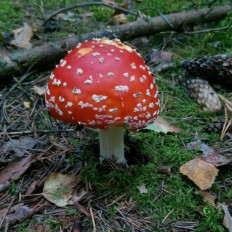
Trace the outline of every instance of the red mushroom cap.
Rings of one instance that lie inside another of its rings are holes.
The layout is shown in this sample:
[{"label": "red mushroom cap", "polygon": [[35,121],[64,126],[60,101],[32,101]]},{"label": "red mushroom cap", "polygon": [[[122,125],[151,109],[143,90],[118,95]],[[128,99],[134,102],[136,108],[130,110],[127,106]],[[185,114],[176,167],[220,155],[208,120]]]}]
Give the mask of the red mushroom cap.
[{"label": "red mushroom cap", "polygon": [[53,72],[48,83],[46,95],[46,104],[51,115],[53,117],[68,123],[81,123],[90,127],[94,127],[102,129],[113,126],[125,126],[131,129],[136,129],[143,128],[154,120],[159,115],[159,104],[158,91],[154,79],[144,61],[138,53],[129,46],[122,43],[118,40],[111,40],[105,39],[95,39],[81,43],[63,58]]}]

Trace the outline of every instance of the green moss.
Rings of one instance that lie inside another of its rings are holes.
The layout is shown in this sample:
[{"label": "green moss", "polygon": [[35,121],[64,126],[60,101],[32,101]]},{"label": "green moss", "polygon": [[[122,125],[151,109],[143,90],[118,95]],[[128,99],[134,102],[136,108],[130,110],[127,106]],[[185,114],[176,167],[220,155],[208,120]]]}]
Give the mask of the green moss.
[{"label": "green moss", "polygon": [[201,222],[198,228],[197,227],[197,231],[201,232],[202,231],[209,231],[222,232],[226,232],[227,230],[222,226],[222,222],[223,214],[222,210],[216,209],[212,207],[212,206],[208,204],[203,209],[203,216],[201,220]]},{"label": "green moss", "polygon": [[19,6],[13,4],[13,2],[6,0],[2,0],[1,2],[0,13],[1,17],[0,24],[0,32],[3,32],[12,30],[16,28],[16,24],[17,25],[21,24],[22,20],[23,13],[23,9]]}]

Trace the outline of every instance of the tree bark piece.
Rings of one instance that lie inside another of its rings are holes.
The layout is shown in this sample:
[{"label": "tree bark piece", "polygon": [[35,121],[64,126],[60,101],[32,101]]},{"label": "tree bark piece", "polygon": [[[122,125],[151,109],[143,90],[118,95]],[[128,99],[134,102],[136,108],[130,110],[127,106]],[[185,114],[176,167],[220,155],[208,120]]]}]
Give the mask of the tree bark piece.
[{"label": "tree bark piece", "polygon": [[60,60],[67,52],[69,50],[75,47],[78,43],[88,39],[105,37],[112,38],[120,38],[122,41],[131,39],[142,36],[156,34],[162,31],[168,31],[179,30],[186,25],[197,25],[195,24],[210,22],[222,19],[232,10],[232,5],[225,5],[214,8],[207,8],[182,12],[166,15],[167,22],[160,16],[147,19],[142,19],[123,25],[113,26],[104,30],[97,31],[53,42],[50,42],[41,46],[35,47],[29,50],[17,50],[14,52],[0,58],[0,80],[2,81],[10,79],[14,76],[20,75],[29,69],[45,70],[54,67],[52,66]]}]

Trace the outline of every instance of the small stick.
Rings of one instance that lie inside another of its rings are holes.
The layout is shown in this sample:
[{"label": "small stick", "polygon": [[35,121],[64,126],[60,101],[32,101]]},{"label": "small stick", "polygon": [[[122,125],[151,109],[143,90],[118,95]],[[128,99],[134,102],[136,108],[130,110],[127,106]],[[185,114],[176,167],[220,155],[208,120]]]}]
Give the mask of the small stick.
[{"label": "small stick", "polygon": [[26,134],[41,133],[47,134],[48,133],[53,133],[68,132],[75,132],[75,130],[73,129],[67,129],[65,130],[34,130],[20,131],[16,131],[8,132],[4,130],[0,130],[0,137],[3,134],[7,133],[9,135],[19,135]]},{"label": "small stick", "polygon": [[55,17],[57,15],[66,11],[73,10],[71,9],[82,7],[92,6],[96,5],[103,6],[110,8],[116,9],[122,11],[122,12],[131,14],[137,16],[139,16],[139,14],[126,9],[127,8],[120,7],[116,5],[103,3],[99,2],[88,2],[90,3],[85,3],[77,4],[61,9],[56,11],[46,18],[43,24],[44,25],[46,25],[48,21]]},{"label": "small stick", "polygon": [[202,30],[188,32],[184,32],[184,34],[190,35],[195,34],[200,34],[204,33],[217,32],[228,29],[230,28],[227,26],[219,28],[214,28]]},{"label": "small stick", "polygon": [[91,206],[89,210],[90,210],[90,212],[93,226],[93,232],[94,232],[98,231],[96,229],[96,225],[93,213],[92,208]]}]

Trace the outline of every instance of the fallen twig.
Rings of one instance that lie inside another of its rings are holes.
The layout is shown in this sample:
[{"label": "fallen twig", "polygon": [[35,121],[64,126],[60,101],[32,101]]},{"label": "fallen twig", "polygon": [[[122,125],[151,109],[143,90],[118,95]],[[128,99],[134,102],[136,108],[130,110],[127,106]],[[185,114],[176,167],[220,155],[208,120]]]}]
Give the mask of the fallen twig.
[{"label": "fallen twig", "polygon": [[51,134],[55,133],[70,132],[75,132],[75,129],[65,129],[63,130],[35,130],[19,131],[11,131],[11,132],[0,130],[0,138],[3,134],[14,135],[20,135],[31,134],[38,133],[47,134],[51,133]]},{"label": "fallen twig", "polygon": [[64,12],[75,9],[76,8],[87,7],[94,6],[99,5],[97,6],[102,6],[114,9],[119,10],[122,12],[127,13],[134,15],[138,17],[139,15],[138,13],[134,12],[122,7],[116,5],[104,3],[102,2],[90,2],[86,3],[77,4],[64,8],[60,9],[48,16],[45,20],[43,25],[46,25],[48,21],[55,17],[57,15]]},{"label": "fallen twig", "polygon": [[[126,24],[114,26],[101,30],[77,36],[78,35],[57,41],[48,43],[42,46],[35,47],[29,50],[22,50],[13,52],[6,57],[0,57],[0,61],[1,65],[0,70],[0,80],[9,80],[9,77],[20,75],[31,66],[35,69],[49,69],[53,64],[58,62],[67,52],[69,50],[75,47],[79,42],[97,37],[99,38],[104,37],[121,39],[123,41],[147,35],[153,35],[163,31],[174,31],[172,30],[180,31],[184,25],[193,25],[200,22],[203,23],[210,22],[222,19],[228,15],[226,14],[232,10],[232,5],[225,5],[214,8],[207,8],[198,10],[194,10],[165,15],[165,17],[168,21],[169,25],[161,16],[145,19],[147,20],[142,19]],[[173,26],[172,28],[169,24]]]},{"label": "fallen twig", "polygon": [[187,32],[185,32],[183,33],[189,35],[196,34],[210,33],[212,32],[220,32],[220,31],[229,29],[229,27],[227,26],[218,28],[213,28],[202,30]]}]

